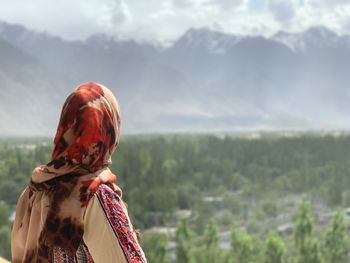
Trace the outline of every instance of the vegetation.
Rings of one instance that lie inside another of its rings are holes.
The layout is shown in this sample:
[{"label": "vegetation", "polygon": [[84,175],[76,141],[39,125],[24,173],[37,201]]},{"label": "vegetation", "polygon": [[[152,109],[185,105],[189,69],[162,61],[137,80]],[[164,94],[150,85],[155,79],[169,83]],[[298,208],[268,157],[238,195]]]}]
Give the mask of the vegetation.
[{"label": "vegetation", "polygon": [[269,236],[266,242],[265,255],[264,263],[283,263],[286,250],[284,242],[280,238],[280,237],[273,232],[269,235]]},{"label": "vegetation", "polygon": [[[143,230],[142,242],[150,263],[194,262],[261,263],[334,263],[349,262],[348,215],[344,211],[350,204],[350,136],[344,135],[338,136],[307,134],[289,137],[267,134],[257,138],[246,138],[229,136],[203,135],[129,136],[124,138],[113,158],[112,170],[118,175],[118,185],[122,188],[134,225]],[[47,163],[50,159],[51,143],[46,139],[30,139],[26,140],[0,140],[0,255],[10,259],[10,243],[11,215],[19,195],[28,182],[33,168],[39,163]],[[160,227],[169,231],[160,231]]]}]

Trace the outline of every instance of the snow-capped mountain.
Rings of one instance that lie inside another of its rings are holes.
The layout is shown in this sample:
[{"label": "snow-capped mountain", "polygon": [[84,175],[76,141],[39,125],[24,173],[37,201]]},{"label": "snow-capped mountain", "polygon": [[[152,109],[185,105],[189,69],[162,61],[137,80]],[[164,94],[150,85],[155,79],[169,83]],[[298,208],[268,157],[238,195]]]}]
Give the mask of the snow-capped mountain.
[{"label": "snow-capped mountain", "polygon": [[226,50],[236,44],[241,38],[240,36],[236,36],[215,31],[204,28],[196,29],[191,28],[182,36],[174,43],[173,48],[189,49],[194,50],[205,50],[210,53],[215,54],[225,54]]},{"label": "snow-capped mountain", "polygon": [[57,123],[61,106],[65,98],[74,87],[80,83],[88,81],[100,82],[111,88],[121,103],[123,132],[208,131],[264,128],[271,129],[308,128],[349,128],[349,108],[350,90],[346,87],[350,81],[350,36],[340,36],[323,27],[316,27],[300,33],[279,32],[270,38],[259,36],[237,36],[206,29],[191,29],[186,32],[169,47],[162,48],[146,43],[140,43],[132,40],[122,41],[103,34],[94,35],[83,41],[67,41],[49,34],[32,31],[20,25],[0,23],[0,118],[4,120],[0,126],[0,135],[52,135]]},{"label": "snow-capped mountain", "polygon": [[295,51],[304,51],[308,49],[319,48],[336,48],[342,46],[344,43],[344,38],[339,36],[327,28],[323,26],[318,26],[307,29],[305,32],[293,33],[289,33],[284,31],[280,31],[275,34],[272,38],[274,40],[284,44],[290,48]]}]

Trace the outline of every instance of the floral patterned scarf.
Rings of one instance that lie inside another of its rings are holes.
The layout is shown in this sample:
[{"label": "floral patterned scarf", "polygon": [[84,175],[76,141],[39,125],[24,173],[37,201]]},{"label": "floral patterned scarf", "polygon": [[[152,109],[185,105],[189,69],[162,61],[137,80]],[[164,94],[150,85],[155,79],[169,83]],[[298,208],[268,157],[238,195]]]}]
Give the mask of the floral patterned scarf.
[{"label": "floral patterned scarf", "polygon": [[100,184],[108,184],[121,195],[120,189],[115,185],[116,177],[107,167],[111,162],[111,156],[118,144],[120,132],[120,120],[118,103],[110,90],[99,84],[90,82],[80,85],[69,95],[63,107],[56,135],[54,141],[54,147],[51,161],[45,165],[40,165],[34,169],[30,183],[19,198],[16,210],[16,216],[12,232],[12,251],[13,263],[28,262],[51,262],[53,247],[59,247],[64,249],[74,256],[82,240],[84,231],[83,226],[83,218],[88,202]]}]

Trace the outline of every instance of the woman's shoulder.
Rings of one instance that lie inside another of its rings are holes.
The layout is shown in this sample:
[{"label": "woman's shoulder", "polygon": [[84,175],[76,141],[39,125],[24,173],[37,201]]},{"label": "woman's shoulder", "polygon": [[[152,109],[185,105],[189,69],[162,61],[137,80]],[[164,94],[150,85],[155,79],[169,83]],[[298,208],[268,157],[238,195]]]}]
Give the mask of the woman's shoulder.
[{"label": "woman's shoulder", "polygon": [[113,200],[120,202],[122,201],[122,192],[120,188],[113,184],[100,184],[95,194],[97,196],[104,199],[104,200],[108,199]]},{"label": "woman's shoulder", "polygon": [[[120,192],[113,187],[105,184],[101,184],[90,201],[89,205],[93,206],[97,209],[102,210],[105,217],[107,221],[114,236],[116,236],[119,242],[119,244],[128,260],[128,262],[146,262],[144,254],[139,244],[136,232],[135,232],[128,214],[126,206],[122,200],[121,191]],[[92,216],[97,213],[87,213]]]},{"label": "woman's shoulder", "polygon": [[125,204],[122,199],[121,191],[117,191],[110,186],[105,184],[101,184],[98,188],[94,196],[99,203],[111,225],[113,229],[118,228],[123,228],[128,231],[134,232],[133,227],[129,218],[127,208]]}]

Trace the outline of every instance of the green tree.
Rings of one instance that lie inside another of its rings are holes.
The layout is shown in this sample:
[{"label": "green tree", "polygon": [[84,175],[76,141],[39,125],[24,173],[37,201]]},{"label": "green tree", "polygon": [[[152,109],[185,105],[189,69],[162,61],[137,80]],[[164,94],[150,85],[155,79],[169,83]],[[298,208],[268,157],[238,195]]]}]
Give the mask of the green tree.
[{"label": "green tree", "polygon": [[271,202],[267,202],[263,204],[262,209],[267,216],[272,217],[276,217],[278,212],[278,210],[276,204]]},{"label": "green tree", "polygon": [[8,206],[5,202],[1,201],[0,202],[0,227],[6,225],[8,225],[9,222],[10,210]]},{"label": "green tree", "polygon": [[223,203],[233,214],[240,214],[242,210],[242,205],[239,199],[235,194],[231,192],[228,192],[224,194],[224,198]]},{"label": "green tree", "polygon": [[215,207],[211,204],[206,203],[202,200],[201,200],[197,203],[196,208],[196,212],[195,227],[195,231],[199,234],[203,234],[203,229],[204,231],[207,223],[208,223],[208,219],[213,217],[213,216],[215,212]]},{"label": "green tree", "polygon": [[232,255],[233,263],[250,263],[254,262],[255,255],[255,251],[253,239],[249,234],[234,229],[232,232],[232,241],[231,239]]},{"label": "green tree", "polygon": [[328,202],[330,206],[336,206],[342,203],[343,201],[343,187],[344,183],[342,179],[337,176],[333,174],[330,174],[329,177],[330,177],[330,181],[328,184]]},{"label": "green tree", "polygon": [[345,223],[344,216],[343,212],[337,212],[333,219],[332,225],[326,233],[325,243],[324,248],[324,257],[326,263],[343,263],[348,262],[349,244],[347,234],[347,227]]},{"label": "green tree", "polygon": [[215,219],[211,219],[207,225],[205,230],[204,237],[204,243],[201,262],[222,263],[221,255],[219,246],[218,229]]},{"label": "green tree", "polygon": [[294,234],[294,238],[295,244],[298,250],[300,251],[304,247],[306,240],[310,237],[311,237],[313,225],[313,219],[310,210],[310,206],[308,202],[303,199],[298,209],[296,219]]},{"label": "green tree", "polygon": [[189,228],[185,219],[183,219],[180,224],[176,232],[176,240],[177,244],[176,249],[176,262],[179,263],[195,263],[192,250],[191,238],[191,234]]},{"label": "green tree", "polygon": [[314,238],[308,238],[306,239],[297,259],[297,263],[321,263],[323,262],[320,250],[320,245],[318,240]]},{"label": "green tree", "polygon": [[0,228],[0,256],[9,259],[11,258],[11,249],[10,245],[11,241],[11,231],[9,227],[10,226],[3,226],[1,227]]},{"label": "green tree", "polygon": [[0,188],[0,200],[2,200],[6,202],[7,204],[11,205],[15,205],[17,201],[18,197],[23,189],[23,186],[17,183],[12,179],[7,178],[5,179],[1,179]]},{"label": "green tree", "polygon": [[284,261],[284,257],[286,250],[285,244],[284,243],[282,239],[274,233],[270,233],[270,234],[266,242],[265,257],[265,263],[283,263]]},{"label": "green tree", "polygon": [[145,252],[147,258],[149,262],[166,263],[170,262],[169,261],[168,254],[167,248],[168,250],[168,240],[167,235],[163,234],[158,234],[154,233],[152,234],[147,234],[143,235],[142,241],[142,245]]},{"label": "green tree", "polygon": [[320,246],[318,240],[312,237],[313,224],[313,220],[310,209],[310,205],[307,201],[303,199],[298,209],[297,214],[294,233],[294,238],[296,247],[298,251],[298,254],[296,262],[299,263],[321,263],[322,259],[320,251]]}]

